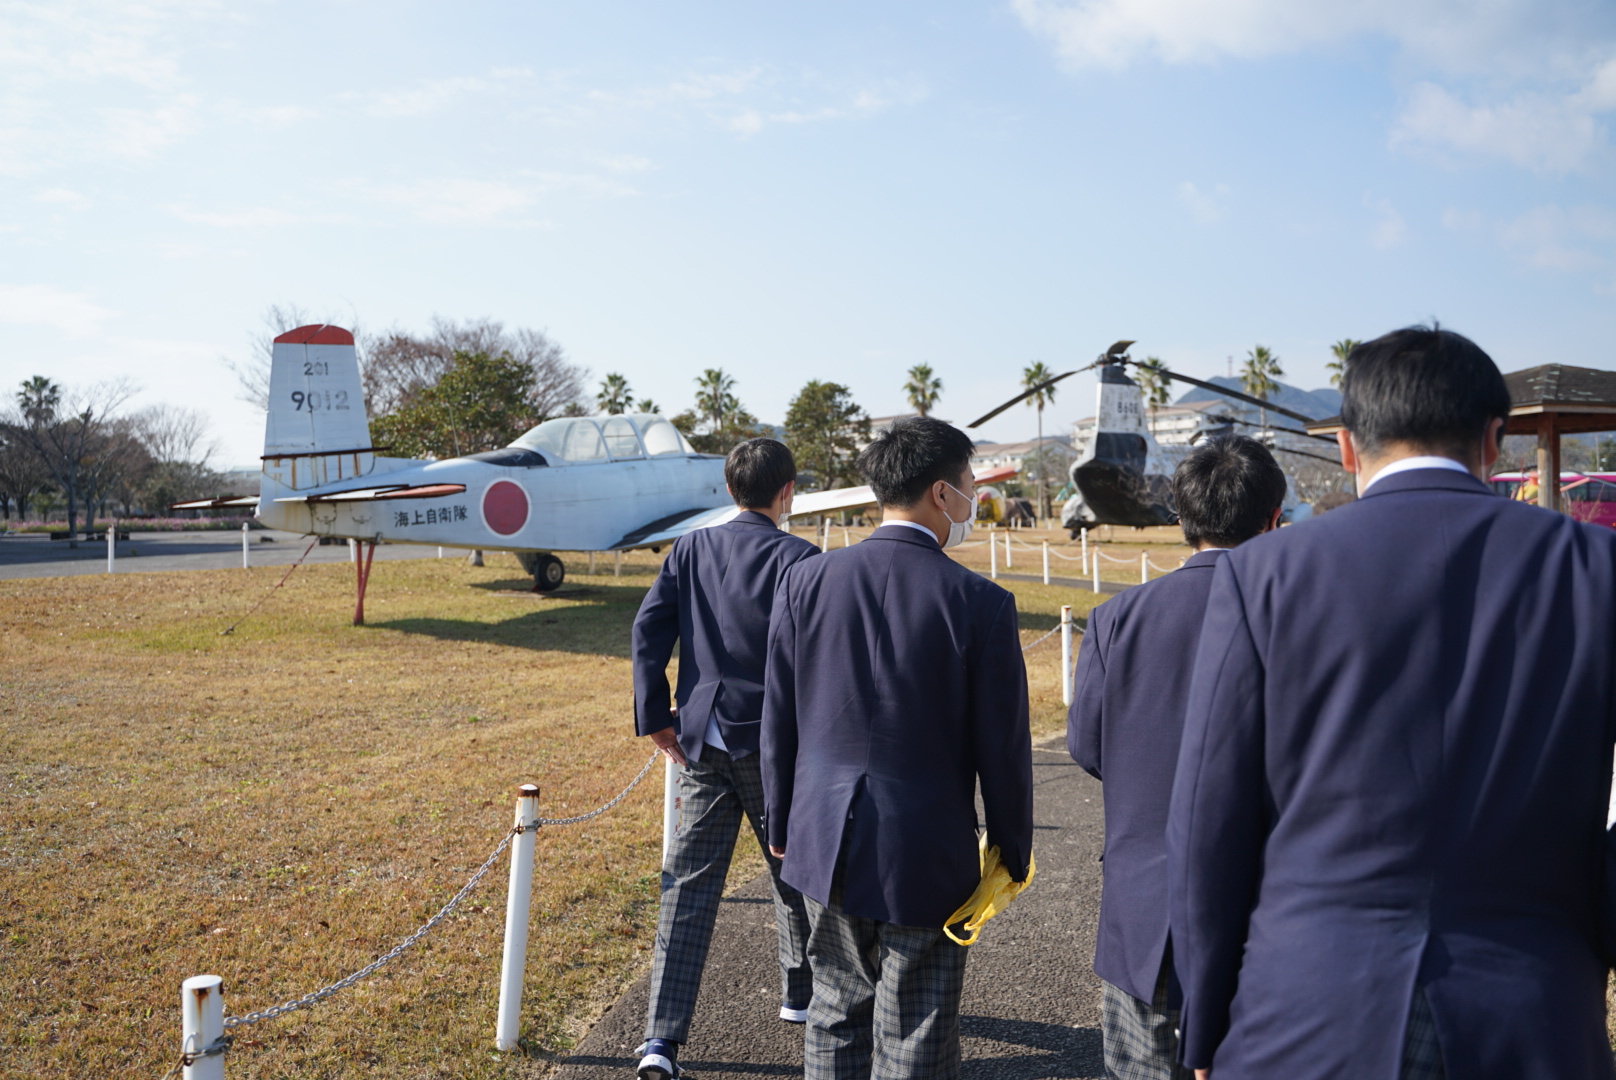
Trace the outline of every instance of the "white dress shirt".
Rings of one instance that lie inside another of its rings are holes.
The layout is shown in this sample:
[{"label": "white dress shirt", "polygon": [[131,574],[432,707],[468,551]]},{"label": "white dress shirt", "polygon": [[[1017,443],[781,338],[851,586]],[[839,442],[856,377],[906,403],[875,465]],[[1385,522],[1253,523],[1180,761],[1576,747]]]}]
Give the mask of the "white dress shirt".
[{"label": "white dress shirt", "polygon": [[1455,460],[1438,456],[1414,456],[1396,460],[1385,466],[1372,477],[1364,486],[1361,495],[1367,495],[1374,484],[1383,479],[1402,472],[1418,469],[1435,468],[1471,474],[1470,468]]}]

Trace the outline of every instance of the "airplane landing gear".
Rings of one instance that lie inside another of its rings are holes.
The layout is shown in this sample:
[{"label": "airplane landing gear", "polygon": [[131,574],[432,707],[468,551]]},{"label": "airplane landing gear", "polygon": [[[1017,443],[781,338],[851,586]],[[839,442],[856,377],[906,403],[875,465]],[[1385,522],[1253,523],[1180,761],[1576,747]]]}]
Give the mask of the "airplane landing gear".
[{"label": "airplane landing gear", "polygon": [[524,570],[534,578],[534,591],[544,593],[553,591],[561,585],[565,578],[565,568],[562,561],[551,553],[533,552],[520,552],[519,557]]}]

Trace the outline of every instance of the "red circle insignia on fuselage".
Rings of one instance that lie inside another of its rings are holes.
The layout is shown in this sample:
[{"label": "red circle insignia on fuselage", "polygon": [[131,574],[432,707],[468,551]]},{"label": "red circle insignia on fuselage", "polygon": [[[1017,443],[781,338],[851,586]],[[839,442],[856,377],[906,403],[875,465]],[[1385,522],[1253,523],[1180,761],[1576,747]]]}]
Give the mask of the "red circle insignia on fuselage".
[{"label": "red circle insignia on fuselage", "polygon": [[526,523],[529,513],[529,502],[525,492],[518,484],[508,480],[497,480],[486,489],[482,502],[482,511],[485,522],[492,531],[502,536],[509,536],[518,532]]}]

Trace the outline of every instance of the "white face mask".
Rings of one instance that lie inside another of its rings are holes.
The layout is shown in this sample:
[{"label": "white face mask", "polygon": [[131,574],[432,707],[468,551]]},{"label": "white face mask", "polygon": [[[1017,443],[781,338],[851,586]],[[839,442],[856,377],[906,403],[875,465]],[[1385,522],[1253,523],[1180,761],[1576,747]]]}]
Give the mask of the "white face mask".
[{"label": "white face mask", "polygon": [[945,550],[962,544],[970,535],[974,524],[974,502],[963,492],[947,482],[943,481],[948,488],[965,499],[973,506],[963,521],[956,522],[947,511],[945,503],[943,510],[944,515],[950,524],[949,535],[942,545]]}]

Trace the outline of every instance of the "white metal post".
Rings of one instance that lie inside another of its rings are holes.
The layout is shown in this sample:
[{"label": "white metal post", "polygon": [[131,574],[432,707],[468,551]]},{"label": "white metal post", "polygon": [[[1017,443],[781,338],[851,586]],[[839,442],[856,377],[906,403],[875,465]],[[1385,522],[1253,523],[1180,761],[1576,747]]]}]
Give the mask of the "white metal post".
[{"label": "white metal post", "polygon": [[851,546],[850,535],[849,529],[844,526],[843,529],[844,548]]},{"label": "white metal post", "polygon": [[1091,557],[1090,567],[1092,586],[1092,590],[1097,594],[1101,591],[1100,574],[1100,553],[1097,545]]},{"label": "white metal post", "polygon": [[622,551],[614,551],[614,577],[621,578],[622,560]]},{"label": "white metal post", "polygon": [[520,1009],[527,948],[539,801],[539,786],[525,783],[519,788],[515,816],[515,826],[520,829],[511,846],[511,864],[495,1047],[505,1052],[517,1049],[520,1029]]},{"label": "white metal post", "polygon": [[1141,551],[1140,560],[1140,581],[1142,585],[1149,582],[1149,570],[1148,553]]},{"label": "white metal post", "polygon": [[441,545],[437,547],[437,558],[441,560],[444,556],[444,549]]},{"label": "white metal post", "polygon": [[672,837],[677,824],[678,798],[677,792],[678,778],[678,767],[671,757],[665,757],[663,808],[663,839],[662,854],[664,865],[671,846]]},{"label": "white metal post", "polygon": [[[215,975],[201,975],[188,978],[182,984],[182,1055],[196,1054],[217,1042],[224,1034],[222,977]],[[182,1080],[224,1080],[224,1054],[216,1053],[195,1060],[182,1068]]]},{"label": "white metal post", "polygon": [[1087,572],[1089,568],[1089,552],[1088,529],[1081,529],[1081,567],[1084,572]]},{"label": "white metal post", "polygon": [[1005,559],[1005,564],[1007,570],[1013,568],[1013,562],[1011,538],[1010,532],[1007,530],[1004,535]]},{"label": "white metal post", "polygon": [[1049,542],[1045,539],[1042,544],[1042,583],[1046,585],[1050,584],[1050,559]]},{"label": "white metal post", "polygon": [[249,528],[248,523],[243,522],[241,529],[242,537],[242,564],[244,569],[249,568],[250,560],[250,547]]},{"label": "white metal post", "polygon": [[1061,619],[1060,623],[1061,637],[1062,702],[1064,706],[1071,707],[1073,692],[1072,649],[1072,634],[1073,626],[1071,605],[1063,605],[1061,609]]},{"label": "white metal post", "polygon": [[116,525],[114,521],[109,523],[106,531],[107,559],[107,573],[114,573]]},{"label": "white metal post", "polygon": [[358,547],[358,540],[351,538],[347,541],[350,554],[350,562],[355,563],[359,562]]},{"label": "white metal post", "polygon": [[991,530],[988,536],[988,540],[990,551],[990,578],[996,580],[998,573],[997,541],[994,534]]}]

